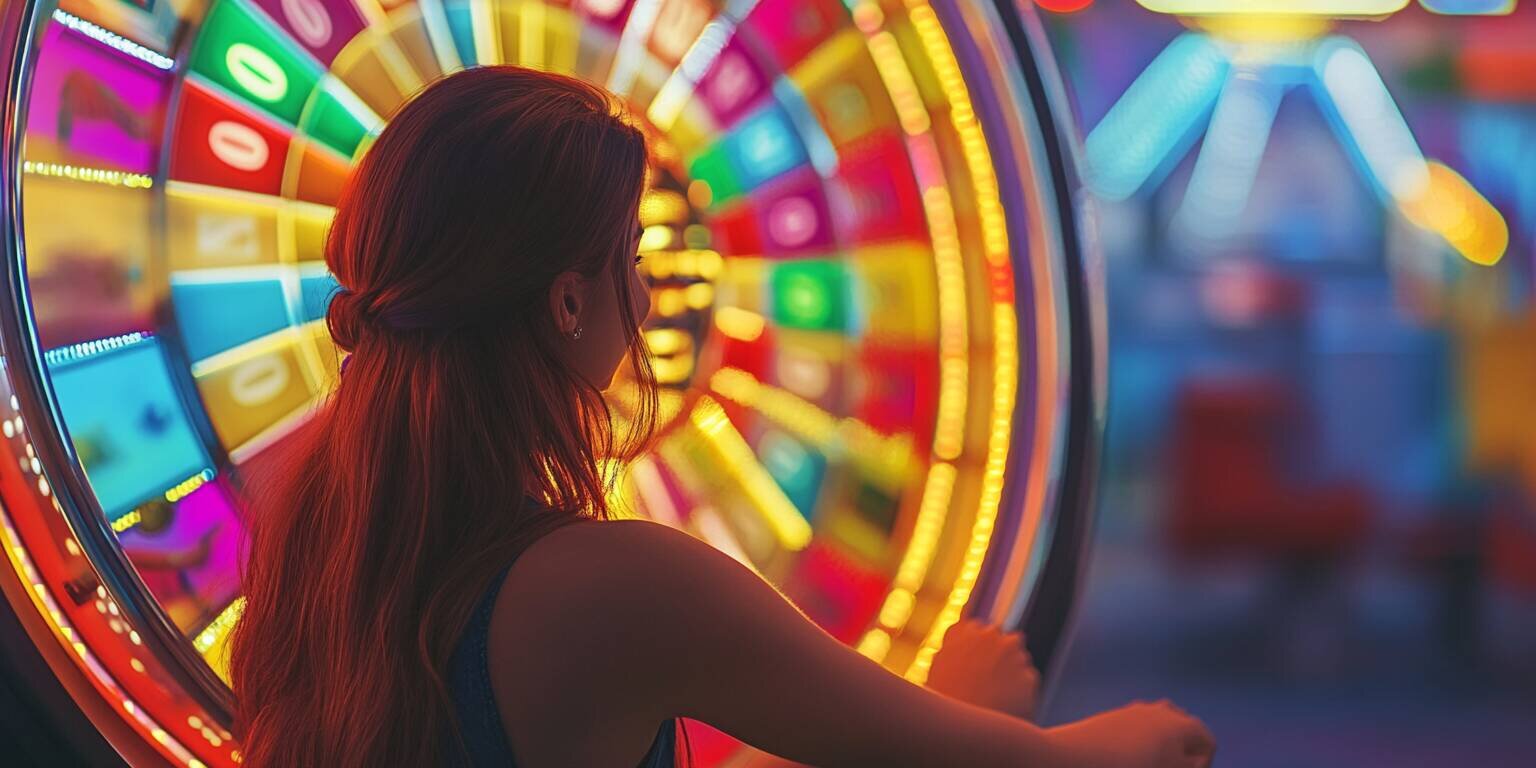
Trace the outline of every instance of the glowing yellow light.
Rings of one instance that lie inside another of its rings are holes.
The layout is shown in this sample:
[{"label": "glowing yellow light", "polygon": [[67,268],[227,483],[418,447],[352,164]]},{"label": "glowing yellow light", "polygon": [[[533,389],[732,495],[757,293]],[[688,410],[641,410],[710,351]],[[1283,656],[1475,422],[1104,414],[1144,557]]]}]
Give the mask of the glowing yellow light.
[{"label": "glowing yellow light", "polygon": [[216,647],[238,620],[243,611],[245,602],[243,597],[238,598],[223,609],[208,626],[203,629],[194,639],[194,646],[199,653],[206,654]]},{"label": "glowing yellow light", "polygon": [[658,251],[666,249],[672,246],[676,238],[675,232],[671,226],[663,225],[651,225],[644,228],[638,244],[638,251],[643,252]]},{"label": "glowing yellow light", "polygon": [[1315,16],[1251,16],[1240,15],[1236,16],[1216,16],[1199,18],[1194,25],[1224,40],[1246,43],[1285,43],[1315,39],[1328,32],[1334,26],[1330,18]]},{"label": "glowing yellow light", "polygon": [[722,255],[712,250],[697,250],[688,252],[694,255],[698,277],[713,280],[719,275],[723,264]]},{"label": "glowing yellow light", "polygon": [[922,585],[933,559],[943,528],[957,476],[957,471],[953,464],[939,462],[930,466],[910,544],[897,570],[894,583],[898,588],[915,591]]},{"label": "glowing yellow light", "polygon": [[647,254],[641,264],[640,271],[655,280],[664,280],[672,277],[677,270],[677,256],[675,252],[662,251]]},{"label": "glowing yellow light", "polygon": [[746,491],[748,499],[763,517],[781,545],[787,550],[798,551],[809,545],[813,530],[795,505],[784,494],[779,485],[757,459],[750,446],[732,424],[720,404],[705,394],[700,397],[690,415],[690,423],[696,432],[721,460],[725,469]]},{"label": "glowing yellow light", "polygon": [[912,591],[904,588],[898,588],[891,591],[884,602],[878,615],[878,620],[881,625],[889,627],[903,627],[910,617],[915,603],[915,597]]},{"label": "glowing yellow light", "polygon": [[900,123],[907,134],[912,135],[926,133],[931,127],[927,108],[903,57],[895,36],[888,31],[881,31],[869,36],[867,46],[896,109]]},{"label": "glowing yellow light", "polygon": [[903,434],[886,437],[858,419],[847,417],[838,419],[824,409],[781,388],[761,383],[750,373],[736,368],[722,368],[712,375],[709,382],[711,390],[726,399],[757,411],[804,442],[816,448],[831,460],[851,459],[871,474],[888,479],[898,478],[911,466],[911,437]]},{"label": "glowing yellow light", "polygon": [[1399,206],[1407,219],[1417,226],[1440,235],[1462,256],[1473,263],[1486,266],[1498,263],[1507,249],[1509,241],[1508,226],[1499,211],[1456,171],[1437,161],[1429,161],[1429,182],[1420,196]]},{"label": "glowing yellow light", "polygon": [[546,20],[546,5],[541,2],[526,2],[517,4],[518,16],[518,38],[517,63],[523,66],[542,69],[546,63],[545,48]]},{"label": "glowing yellow light", "polygon": [[114,532],[121,533],[128,530],[142,522],[142,514],[139,509],[134,509],[113,522],[111,526]]},{"label": "glowing yellow light", "polygon": [[686,302],[682,290],[673,288],[658,289],[653,292],[653,302],[656,312],[663,317],[672,317],[682,314],[686,309]]},{"label": "glowing yellow light", "polygon": [[684,289],[685,304],[692,310],[701,310],[707,308],[714,302],[714,287],[708,283],[696,283]]},{"label": "glowing yellow light", "polygon": [[1136,0],[1140,4],[1152,12],[1186,16],[1209,15],[1239,15],[1322,16],[1334,17],[1353,16],[1366,17],[1392,14],[1406,7],[1408,0]]},{"label": "glowing yellow light", "polygon": [[638,214],[641,224],[647,227],[659,224],[681,225],[687,222],[690,212],[690,206],[685,196],[672,190],[652,189],[647,192],[640,203]]},{"label": "glowing yellow light", "polygon": [[962,252],[949,194],[946,188],[937,185],[924,191],[923,202],[932,241],[940,310],[939,314],[940,330],[939,338],[940,378],[933,452],[940,459],[948,461],[958,457],[963,447],[968,393],[968,331],[965,310],[965,283]]},{"label": "glowing yellow light", "polygon": [[199,488],[212,479],[212,471],[206,470],[183,481],[165,492],[164,497],[167,502],[175,503]]},{"label": "glowing yellow light", "polygon": [[[715,251],[690,249],[678,251],[658,251],[647,253],[641,267],[644,273],[657,280],[665,280],[675,277],[714,280],[718,275],[722,265],[722,258]],[[659,297],[653,293],[653,302]]]},{"label": "glowing yellow light", "polygon": [[726,306],[717,308],[714,314],[714,321],[716,326],[725,337],[741,341],[752,342],[761,337],[766,325],[765,318],[760,314],[739,308]]},{"label": "glowing yellow light", "polygon": [[[946,631],[958,620],[979,575],[1000,504],[1012,429],[1012,413],[1016,392],[1018,367],[1015,307],[1010,296],[993,294],[993,398],[984,475],[968,548],[945,606],[934,621],[906,676],[916,682],[922,683]],[[975,114],[963,76],[941,25],[929,4],[920,0],[907,0],[908,12],[950,105],[950,121],[960,137],[962,149],[976,197],[977,213],[982,222],[984,252],[990,268],[999,274],[1011,274],[1011,254],[1008,246],[1006,221],[987,143]]]},{"label": "glowing yellow light", "polygon": [[687,332],[672,328],[654,328],[645,331],[645,339],[652,354],[664,356],[669,356],[692,348],[692,338]]},{"label": "glowing yellow light", "polygon": [[68,179],[78,181],[137,189],[150,189],[153,185],[153,178],[148,175],[46,162],[24,161],[23,166],[24,174]]},{"label": "glowing yellow light", "polygon": [[[791,429],[799,438],[827,452],[836,439],[836,419],[824,410],[791,395],[775,411],[772,418]],[[761,402],[765,387],[748,372],[732,368],[722,368],[710,378],[710,387],[719,394],[733,401],[749,407],[765,410]]]},{"label": "glowing yellow light", "polygon": [[861,639],[856,647],[857,651],[866,657],[877,660],[882,659],[888,654],[891,647],[892,639],[891,635],[883,630],[876,628],[868,631]]}]

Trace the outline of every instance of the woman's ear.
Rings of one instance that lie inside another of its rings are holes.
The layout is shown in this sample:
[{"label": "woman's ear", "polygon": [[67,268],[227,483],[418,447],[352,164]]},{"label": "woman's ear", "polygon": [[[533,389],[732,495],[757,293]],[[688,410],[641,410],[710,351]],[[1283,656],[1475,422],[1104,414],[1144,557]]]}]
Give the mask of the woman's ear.
[{"label": "woman's ear", "polygon": [[566,271],[557,275],[551,285],[548,298],[554,326],[561,335],[570,336],[580,325],[585,308],[586,282],[578,272]]}]

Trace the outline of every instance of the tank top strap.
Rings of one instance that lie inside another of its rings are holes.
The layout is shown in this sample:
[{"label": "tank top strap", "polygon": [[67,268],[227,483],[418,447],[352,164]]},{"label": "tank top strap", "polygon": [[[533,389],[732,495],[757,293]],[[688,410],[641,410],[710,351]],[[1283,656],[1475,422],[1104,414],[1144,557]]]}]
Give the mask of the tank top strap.
[{"label": "tank top strap", "polygon": [[449,680],[465,754],[452,750],[455,756],[450,765],[465,768],[479,768],[483,766],[511,766],[515,764],[495,699],[488,671],[489,627],[496,599],[511,567],[510,563],[495,574],[476,606],[450,659]]},{"label": "tank top strap", "polygon": [[[511,562],[493,576],[476,606],[449,661],[448,679],[458,719],[460,735],[464,748],[463,753],[454,747],[446,764],[458,768],[515,768],[515,759],[500,716],[489,673],[489,630],[496,599],[512,567]],[[637,768],[674,768],[676,761],[678,720],[670,719],[661,725],[651,747]]]}]

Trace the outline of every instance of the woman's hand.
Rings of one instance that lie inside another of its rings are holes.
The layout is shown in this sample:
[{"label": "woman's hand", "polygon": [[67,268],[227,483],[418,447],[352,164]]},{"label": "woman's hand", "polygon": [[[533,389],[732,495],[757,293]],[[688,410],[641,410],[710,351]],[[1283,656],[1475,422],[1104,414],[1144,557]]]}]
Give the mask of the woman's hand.
[{"label": "woman's hand", "polygon": [[1155,703],[1139,702],[1048,730],[1048,735],[1056,745],[1062,764],[1087,768],[1207,768],[1212,764],[1215,748],[1214,738],[1201,722],[1166,700]]},{"label": "woman's hand", "polygon": [[997,625],[966,619],[950,627],[934,660],[927,681],[930,689],[962,701],[1031,721],[1035,715],[1040,677],[1024,645],[1022,634],[1015,632],[1004,632]]}]

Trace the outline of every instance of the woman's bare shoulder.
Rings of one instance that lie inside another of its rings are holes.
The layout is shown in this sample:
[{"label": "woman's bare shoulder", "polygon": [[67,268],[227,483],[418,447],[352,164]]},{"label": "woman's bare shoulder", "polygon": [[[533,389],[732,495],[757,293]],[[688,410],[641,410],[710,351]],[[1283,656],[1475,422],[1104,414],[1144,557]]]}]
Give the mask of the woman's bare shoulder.
[{"label": "woman's bare shoulder", "polygon": [[[670,714],[660,708],[665,699],[656,695],[666,672],[663,660],[673,655],[692,624],[701,620],[694,586],[711,580],[708,571],[720,568],[713,548],[686,533],[646,520],[573,523],[543,536],[521,555],[511,569],[493,612],[491,631],[492,675],[513,701],[540,702],[541,711],[519,711],[516,703],[502,707],[510,720],[527,726],[552,716],[566,702],[575,711],[601,701],[606,719],[636,716],[651,727]],[[729,560],[724,567],[741,567]]]},{"label": "woman's bare shoulder", "polygon": [[570,658],[602,653],[616,667],[630,664],[655,670],[675,659],[679,648],[688,647],[692,653],[710,653],[710,625],[734,622],[733,615],[760,613],[784,599],[751,569],[684,531],[642,519],[576,523],[546,535],[528,549],[511,568],[493,618],[493,635],[536,648],[555,642],[554,655]]},{"label": "woman's bare shoulder", "polygon": [[[531,765],[600,765],[635,764],[648,747],[660,723],[674,715],[666,697],[657,694],[666,684],[667,670],[657,663],[671,652],[679,628],[675,618],[656,621],[657,613],[670,614],[666,603],[689,600],[657,573],[656,563],[694,547],[708,547],[685,533],[645,521],[581,521],[544,535],[524,552],[511,567],[491,617],[489,670],[502,717],[520,759]],[[570,751],[573,744],[582,744],[583,758],[576,761]]]},{"label": "woman's bare shoulder", "polygon": [[556,565],[565,569],[577,562],[588,561],[600,556],[605,560],[591,564],[600,568],[641,566],[650,564],[652,555],[708,546],[691,535],[666,525],[642,519],[621,519],[608,521],[585,520],[564,526],[542,537],[525,551],[514,568],[527,564],[529,570]]},{"label": "woman's bare shoulder", "polygon": [[687,533],[659,523],[636,519],[607,521],[582,521],[549,533],[527,549],[512,568],[507,587],[537,605],[568,606],[574,603],[597,607],[611,601],[640,606],[654,599],[674,599],[678,590],[707,585],[709,577],[725,571],[747,570],[714,548]]}]

